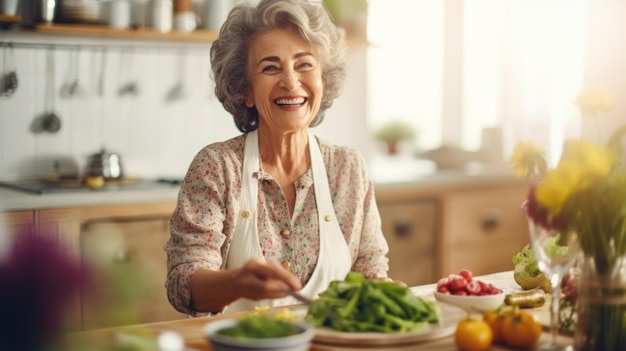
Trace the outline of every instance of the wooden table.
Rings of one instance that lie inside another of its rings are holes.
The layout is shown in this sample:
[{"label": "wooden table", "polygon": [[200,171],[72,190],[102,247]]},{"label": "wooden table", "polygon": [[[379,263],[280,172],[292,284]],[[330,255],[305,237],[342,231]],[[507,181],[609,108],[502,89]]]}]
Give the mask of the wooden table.
[{"label": "wooden table", "polygon": [[[155,334],[165,331],[172,330],[178,332],[184,337],[186,345],[191,348],[204,351],[212,350],[203,334],[203,326],[213,321],[226,318],[236,317],[241,313],[232,313],[210,317],[203,317],[122,327],[87,331],[68,335],[72,339],[88,340],[92,345],[100,341],[105,342],[119,332],[133,332],[139,330],[147,330]],[[395,351],[414,350],[417,346],[421,350],[442,350],[459,351],[451,335],[413,345],[373,348],[371,350],[382,351]],[[508,271],[476,277],[479,279],[503,289],[505,293],[515,292],[521,290],[514,281],[512,272]],[[433,293],[436,284],[429,284],[410,288],[415,294],[425,299],[434,300]],[[534,314],[544,326],[549,325],[549,299],[545,305],[539,308],[527,310]],[[313,343],[310,349],[312,351],[357,350],[353,348],[337,347],[317,344]],[[573,341],[571,336],[559,335],[559,342],[572,345]],[[540,341],[547,341],[550,337],[549,331],[545,328]],[[494,344],[489,350],[509,350],[508,348]]]}]

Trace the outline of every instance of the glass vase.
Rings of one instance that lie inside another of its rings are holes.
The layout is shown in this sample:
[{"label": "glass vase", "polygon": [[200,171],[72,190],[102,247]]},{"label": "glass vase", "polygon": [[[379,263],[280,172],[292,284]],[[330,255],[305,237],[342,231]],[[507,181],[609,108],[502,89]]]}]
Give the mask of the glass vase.
[{"label": "glass vase", "polygon": [[578,261],[578,295],[576,304],[577,320],[574,334],[575,340],[575,349],[581,351],[603,350],[608,351],[626,350],[626,256],[620,256],[610,260],[605,257],[591,257],[582,255]]}]

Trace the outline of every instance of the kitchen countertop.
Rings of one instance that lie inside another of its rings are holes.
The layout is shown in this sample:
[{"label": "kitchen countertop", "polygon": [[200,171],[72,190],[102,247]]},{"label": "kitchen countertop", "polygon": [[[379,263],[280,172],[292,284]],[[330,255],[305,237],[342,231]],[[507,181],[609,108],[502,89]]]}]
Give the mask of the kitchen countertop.
[{"label": "kitchen countertop", "polygon": [[155,202],[164,201],[176,201],[179,189],[179,185],[163,185],[155,188],[136,190],[102,191],[95,190],[87,192],[65,193],[36,194],[0,187],[0,211],[27,210],[66,207],[115,204]]},{"label": "kitchen countertop", "polygon": [[517,178],[506,164],[494,165],[487,165],[479,163],[468,163],[463,168],[451,169],[438,169],[434,162],[427,160],[401,156],[397,157],[379,157],[368,160],[370,167],[370,174],[378,192],[388,190],[400,190],[408,188],[415,189],[432,189],[481,186],[490,185],[523,183],[523,181]]},{"label": "kitchen countertop", "polygon": [[[409,188],[414,189],[433,189],[463,186],[476,186],[503,183],[521,182],[505,167],[486,167],[479,164],[469,164],[463,169],[439,170],[430,161],[411,159],[400,157],[392,158],[386,157],[368,160],[371,169],[370,174],[379,193]],[[131,189],[116,191],[100,191],[96,190],[71,193],[56,193],[36,194],[15,190],[0,186],[0,211],[26,210],[65,207],[99,205],[154,202],[159,201],[175,201],[178,195],[179,185],[173,184],[163,184],[147,189]]]},{"label": "kitchen countertop", "polygon": [[418,175],[411,177],[405,177],[400,175],[396,175],[391,177],[372,177],[377,190],[382,190],[404,188],[408,187],[415,188],[437,188],[457,186],[485,185],[499,183],[520,183],[521,181],[512,174],[504,172],[478,172],[474,173],[465,171],[455,170],[444,170],[430,174]]},{"label": "kitchen countertop", "polygon": [[370,176],[378,188],[382,189],[404,187],[408,186],[415,187],[432,187],[456,185],[485,184],[503,181],[519,181],[512,172],[509,165],[505,163],[491,165],[474,162],[470,162],[459,168],[438,168],[434,162],[426,159],[421,159],[405,155],[396,156],[380,156],[372,157],[367,160],[369,167]]}]

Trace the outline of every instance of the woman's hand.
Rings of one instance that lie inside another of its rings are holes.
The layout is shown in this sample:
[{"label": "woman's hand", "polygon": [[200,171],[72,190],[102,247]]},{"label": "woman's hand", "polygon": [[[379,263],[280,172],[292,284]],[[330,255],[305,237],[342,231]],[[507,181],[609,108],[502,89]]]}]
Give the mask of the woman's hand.
[{"label": "woman's hand", "polygon": [[400,286],[407,287],[407,284],[402,281],[392,279],[385,274],[375,274],[369,279],[376,280],[392,282]]},{"label": "woman's hand", "polygon": [[231,278],[231,283],[235,292],[242,297],[253,300],[280,298],[287,295],[286,291],[290,289],[296,291],[301,289],[302,285],[298,278],[290,271],[274,260],[250,259],[244,266],[237,270],[233,271]]},{"label": "woman's hand", "polygon": [[275,261],[259,259],[251,259],[242,268],[218,271],[207,269],[201,269],[192,275],[190,283],[191,291],[191,305],[194,311],[215,313],[220,311],[227,305],[240,298],[255,300],[281,298],[287,296],[287,289],[300,290],[302,285],[297,277],[290,271]]}]

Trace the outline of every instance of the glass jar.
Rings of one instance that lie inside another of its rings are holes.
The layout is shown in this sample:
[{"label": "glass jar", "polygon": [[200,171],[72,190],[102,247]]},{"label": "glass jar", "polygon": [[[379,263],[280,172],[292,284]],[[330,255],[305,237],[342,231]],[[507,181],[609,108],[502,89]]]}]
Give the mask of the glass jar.
[{"label": "glass jar", "polygon": [[[575,349],[582,351],[602,350],[609,351],[626,350],[626,256],[620,256],[607,263],[606,257],[599,258],[603,263],[597,262],[595,258],[582,255],[578,262],[578,294],[576,306],[577,318],[575,330]],[[597,267],[607,267],[606,271]]]}]

